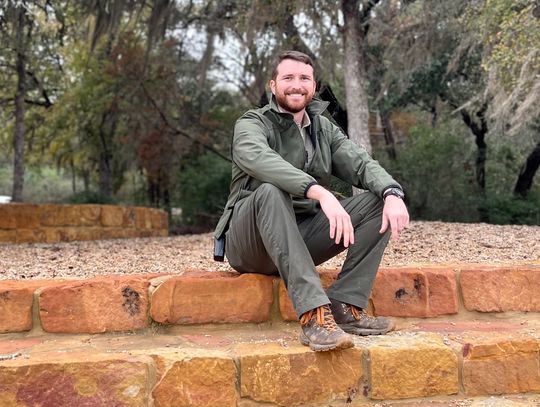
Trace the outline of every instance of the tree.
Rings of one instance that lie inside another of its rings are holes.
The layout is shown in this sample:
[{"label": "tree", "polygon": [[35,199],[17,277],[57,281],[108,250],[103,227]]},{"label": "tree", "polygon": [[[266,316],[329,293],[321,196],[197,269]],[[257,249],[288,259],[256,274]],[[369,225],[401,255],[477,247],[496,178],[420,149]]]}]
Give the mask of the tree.
[{"label": "tree", "polygon": [[[4,105],[10,105],[13,101],[14,117],[13,144],[13,160],[14,164],[12,198],[15,202],[23,200],[25,165],[26,121],[27,106],[37,106],[49,108],[52,104],[46,80],[39,75],[45,71],[38,64],[56,57],[53,49],[55,45],[62,41],[62,30],[64,26],[62,19],[62,6],[51,6],[48,1],[33,0],[5,1],[5,6],[0,12],[0,37],[8,46],[2,50],[0,57],[2,73],[6,79],[4,86],[12,86],[10,70],[14,75],[16,80],[14,96],[7,97],[2,101]],[[54,73],[43,76],[53,77]],[[5,89],[5,93],[10,94],[9,90]]]}]

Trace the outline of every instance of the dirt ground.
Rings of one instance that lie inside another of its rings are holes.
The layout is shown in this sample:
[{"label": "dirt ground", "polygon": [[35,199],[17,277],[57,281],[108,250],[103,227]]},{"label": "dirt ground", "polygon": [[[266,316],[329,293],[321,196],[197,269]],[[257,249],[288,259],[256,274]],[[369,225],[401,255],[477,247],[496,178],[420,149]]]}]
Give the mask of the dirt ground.
[{"label": "dirt ground", "polygon": [[[144,273],[180,273],[190,269],[214,271],[231,269],[227,263],[215,263],[212,258],[212,234],[200,234],[157,238],[126,239],[46,244],[0,245],[0,279],[88,278],[98,275]],[[387,248],[382,262],[383,266],[399,266],[415,264],[480,263],[504,264],[540,261],[540,226],[511,226],[414,221],[397,241],[391,241]],[[320,266],[328,268],[341,267],[346,253],[342,254]]]}]

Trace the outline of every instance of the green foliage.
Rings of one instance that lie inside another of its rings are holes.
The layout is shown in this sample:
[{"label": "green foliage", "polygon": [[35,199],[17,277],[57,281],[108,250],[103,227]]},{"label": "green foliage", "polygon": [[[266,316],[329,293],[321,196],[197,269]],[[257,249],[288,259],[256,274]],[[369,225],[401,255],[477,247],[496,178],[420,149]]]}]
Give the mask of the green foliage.
[{"label": "green foliage", "polygon": [[72,204],[115,204],[116,202],[115,200],[97,191],[90,190],[88,191],[82,191],[78,193],[71,195],[66,201]]},{"label": "green foliage", "polygon": [[225,205],[228,194],[231,174],[231,164],[213,154],[205,153],[194,158],[187,163],[182,170],[177,172],[174,183],[172,205],[182,209],[182,215],[180,223],[211,227],[215,225]]},{"label": "green foliage", "polygon": [[452,123],[448,123],[435,129],[425,125],[420,125],[412,129],[405,147],[398,152],[398,157],[396,161],[391,161],[384,159],[383,165],[403,186],[407,195],[408,205],[412,217],[416,219],[473,222],[479,218],[475,205],[479,196],[475,186],[474,177],[473,146],[469,143],[464,143],[467,135],[460,134],[457,128],[452,127]]},{"label": "green foliage", "polygon": [[[43,203],[57,203],[64,202],[73,192],[71,174],[67,171],[47,166],[30,166],[26,168],[25,177],[24,199],[28,202]],[[12,187],[11,183],[13,170],[11,165],[5,165],[0,170],[0,195],[11,195]],[[75,186],[81,190],[82,184],[79,180]]]},{"label": "green foliage", "polygon": [[507,193],[503,194],[489,193],[480,209],[484,212],[488,223],[499,224],[515,224],[540,225],[540,193],[531,193],[526,199],[519,198]]}]

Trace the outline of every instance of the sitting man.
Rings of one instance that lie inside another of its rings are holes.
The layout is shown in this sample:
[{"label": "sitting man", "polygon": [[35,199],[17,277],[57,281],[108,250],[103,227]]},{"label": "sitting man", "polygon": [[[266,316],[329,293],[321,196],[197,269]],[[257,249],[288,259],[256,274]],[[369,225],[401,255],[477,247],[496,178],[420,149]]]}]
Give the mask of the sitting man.
[{"label": "sitting man", "polygon": [[[408,225],[409,219],[401,186],[362,148],[350,141],[336,125],[322,115],[328,103],[312,99],[316,88],[312,60],[306,54],[288,50],[279,55],[274,65],[270,87],[273,95],[270,103],[262,108],[248,111],[236,121],[232,146],[232,177],[229,199],[215,232],[216,248],[225,246],[229,264],[240,273],[280,274],[285,284],[302,327],[300,341],[315,351],[353,347],[352,339],[347,333],[360,335],[383,334],[393,329],[393,323],[387,319],[368,316],[365,311],[374,279],[391,231],[394,239]],[[348,253],[342,269],[333,285],[325,293],[315,267],[348,248]],[[332,175],[353,185],[370,191],[340,201],[328,190]],[[216,258],[222,258],[223,253],[217,253]]]}]

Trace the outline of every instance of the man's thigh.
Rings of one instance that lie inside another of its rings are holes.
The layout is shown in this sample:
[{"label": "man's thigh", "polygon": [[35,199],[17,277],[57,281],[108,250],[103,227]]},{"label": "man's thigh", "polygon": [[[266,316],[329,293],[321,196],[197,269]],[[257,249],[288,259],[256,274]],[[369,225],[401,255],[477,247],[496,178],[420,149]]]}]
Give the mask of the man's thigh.
[{"label": "man's thigh", "polygon": [[270,257],[262,241],[258,227],[254,205],[255,194],[244,199],[235,206],[229,228],[226,234],[226,255],[230,265],[237,271],[243,273],[278,274],[277,268]]}]

